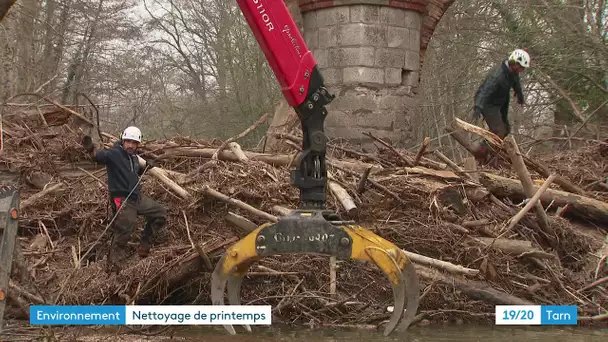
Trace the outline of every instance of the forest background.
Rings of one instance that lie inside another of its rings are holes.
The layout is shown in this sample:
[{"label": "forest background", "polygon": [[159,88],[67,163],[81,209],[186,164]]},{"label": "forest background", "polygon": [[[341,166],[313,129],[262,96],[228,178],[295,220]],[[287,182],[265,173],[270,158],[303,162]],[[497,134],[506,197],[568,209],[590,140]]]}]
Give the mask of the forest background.
[{"label": "forest background", "polygon": [[[101,129],[116,134],[129,124],[142,127],[146,139],[162,139],[178,135],[207,139],[225,139],[242,131],[265,113],[272,113],[282,98],[278,84],[235,2],[231,0],[17,0],[0,25],[0,96],[5,112],[12,104],[45,103],[39,97],[15,95],[36,92],[62,104],[89,106],[87,101],[80,93],[86,94],[99,107]],[[526,105],[511,104],[512,131],[518,140],[534,144],[550,140],[558,146],[585,122],[585,127],[577,134],[592,139],[605,139],[608,117],[608,6],[605,0],[461,0],[453,2],[437,26],[425,55],[416,108],[410,111],[416,140],[408,142],[405,147],[415,148],[425,136],[431,137],[436,147],[455,150],[444,129],[455,117],[470,120],[474,94],[486,71],[508,55],[516,47],[528,48],[532,57],[532,68],[522,75]],[[260,141],[267,130],[264,124],[242,142],[245,148]],[[288,0],[289,9],[297,8],[295,0]]]}]

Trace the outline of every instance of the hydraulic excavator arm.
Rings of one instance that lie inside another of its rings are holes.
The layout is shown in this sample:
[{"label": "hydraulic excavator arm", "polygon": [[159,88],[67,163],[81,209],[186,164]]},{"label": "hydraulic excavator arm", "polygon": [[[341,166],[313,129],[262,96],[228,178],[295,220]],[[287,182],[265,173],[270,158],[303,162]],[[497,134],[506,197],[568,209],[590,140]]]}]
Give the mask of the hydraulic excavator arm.
[{"label": "hydraulic excavator arm", "polygon": [[[281,254],[306,253],[333,256],[339,259],[354,259],[373,262],[387,275],[393,287],[395,306],[384,335],[390,334],[401,321],[400,327],[403,331],[409,326],[417,311],[419,300],[418,278],[414,267],[404,252],[398,247],[368,230],[349,221],[341,221],[337,214],[325,208],[327,175],[325,156],[326,152],[326,136],[324,132],[324,120],[328,113],[326,107],[334,98],[327,89],[314,57],[308,49],[283,0],[236,0],[278,81],[286,100],[295,110],[299,117],[303,134],[303,145],[298,163],[292,173],[292,184],[300,189],[300,208],[289,215],[279,218],[278,222],[264,224],[230,247],[221,258],[212,275],[211,294],[213,305],[224,305],[224,290],[228,290],[229,305],[240,305],[240,289],[243,278],[251,265],[263,257]],[[230,325],[224,326],[231,334],[235,334],[234,328]],[[246,325],[246,330],[251,331],[250,327]]]}]

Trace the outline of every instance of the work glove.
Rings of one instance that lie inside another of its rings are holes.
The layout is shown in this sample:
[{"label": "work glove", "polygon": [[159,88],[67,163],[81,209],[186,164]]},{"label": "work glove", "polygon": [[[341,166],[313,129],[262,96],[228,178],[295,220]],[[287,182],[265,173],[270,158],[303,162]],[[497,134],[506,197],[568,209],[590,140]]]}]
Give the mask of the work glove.
[{"label": "work glove", "polygon": [[87,152],[90,153],[94,151],[94,145],[91,137],[87,135],[83,137],[82,145]]},{"label": "work glove", "polygon": [[146,159],[146,165],[148,169],[151,169],[157,166],[155,161],[151,159]]},{"label": "work glove", "polygon": [[517,99],[517,103],[521,105],[525,104],[524,103],[524,100],[523,95],[521,96],[518,95],[517,91],[514,90],[513,93],[514,95]]}]

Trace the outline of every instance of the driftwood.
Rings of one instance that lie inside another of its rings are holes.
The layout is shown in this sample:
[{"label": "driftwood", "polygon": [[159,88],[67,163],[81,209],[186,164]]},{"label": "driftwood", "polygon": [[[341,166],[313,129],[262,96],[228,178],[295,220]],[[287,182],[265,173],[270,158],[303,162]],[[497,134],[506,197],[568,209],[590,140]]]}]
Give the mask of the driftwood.
[{"label": "driftwood", "polygon": [[414,166],[418,165],[421,159],[430,143],[430,139],[429,137],[425,137],[422,144],[421,145],[414,160],[413,165]]},{"label": "driftwood", "polygon": [[467,268],[460,265],[456,265],[451,263],[417,254],[409,251],[403,250],[408,257],[415,263],[421,265],[429,266],[435,268],[451,273],[455,273],[473,276],[478,274],[479,270],[475,269]]},{"label": "driftwood", "polygon": [[[282,154],[269,154],[247,151],[243,151],[244,155],[250,160],[259,161],[275,166],[288,166],[293,165],[296,161],[297,154],[292,155]],[[211,158],[217,149],[209,148],[175,147],[163,154],[158,159],[164,159],[172,157],[185,156]],[[368,168],[372,167],[372,172],[382,170],[382,166],[358,161],[340,160],[333,160],[327,157],[327,163],[332,166],[362,172]],[[227,150],[221,150],[217,155],[219,160],[236,162],[240,161],[239,157],[232,152]]]},{"label": "driftwood", "polygon": [[330,178],[328,182],[328,187],[332,193],[341,204],[345,210],[348,216],[352,216],[358,214],[358,209],[354,201],[347,191],[339,184],[331,179],[331,174],[328,174]]},{"label": "driftwood", "polygon": [[[168,177],[166,173],[159,168],[155,167],[147,170],[146,172],[152,175],[167,186],[181,197],[184,199],[188,200],[192,199],[192,195],[187,191],[172,180]],[[145,167],[146,163],[144,159],[138,156],[138,160],[141,167]]]},{"label": "driftwood", "polygon": [[246,232],[249,233],[255,230],[258,226],[246,218],[232,212],[228,212],[227,217],[226,215],[226,220]]},{"label": "driftwood", "polygon": [[48,187],[39,192],[34,194],[26,199],[22,201],[20,207],[22,210],[33,204],[38,200],[49,194],[59,191],[63,190],[65,185],[65,184],[61,182]]},{"label": "driftwood", "polygon": [[[402,154],[387,142],[380,138],[375,136],[370,132],[362,132],[362,134],[367,136],[378,142],[387,148],[403,161],[407,165],[405,166],[411,167],[415,166],[414,161],[407,157]],[[421,165],[438,169],[445,169],[447,166],[437,162],[423,157],[421,157],[419,164]]]},{"label": "driftwood", "polygon": [[228,142],[228,147],[232,153],[234,153],[241,162],[247,162],[248,160],[247,156],[246,156],[238,143],[234,142],[230,142],[229,144]]},{"label": "driftwood", "polygon": [[[570,205],[570,212],[575,212],[581,216],[600,222],[608,222],[608,203],[591,198],[559,190],[551,189],[547,189],[540,197],[541,202],[548,204],[553,201],[555,205],[561,206]],[[480,181],[487,189],[498,197],[527,198],[524,189],[519,181],[489,173],[482,172],[480,175]],[[540,187],[534,186],[536,192]]]},{"label": "driftwood", "polygon": [[[515,140],[512,136],[507,136],[504,140],[504,145],[511,159],[514,170],[516,171],[521,182],[525,193],[528,198],[532,198],[535,194],[534,186],[518,146]],[[554,236],[555,232],[550,225],[548,218],[540,202],[534,200],[533,204],[538,218],[539,227],[549,236]],[[550,239],[554,246],[555,246],[557,242],[554,238]]]},{"label": "driftwood", "polygon": [[493,288],[490,284],[481,281],[467,280],[461,277],[448,275],[440,272],[432,268],[422,265],[416,265],[416,269],[420,277],[428,279],[432,281],[438,281],[446,285],[454,287],[468,296],[473,299],[485,301],[485,302],[496,305],[533,305],[534,303],[506,293]]},{"label": "driftwood", "polygon": [[499,250],[507,254],[518,256],[525,256],[543,259],[555,259],[556,256],[533,247],[531,241],[495,238],[479,237],[473,237],[472,240],[485,246]]},{"label": "driftwood", "polygon": [[[504,149],[502,141],[498,136],[489,131],[456,118],[455,121],[458,126],[464,130],[475,134],[485,139],[500,154],[502,154],[505,160],[509,159],[508,155]],[[564,190],[581,195],[585,193],[584,190],[572,183],[568,180],[558,175],[556,178],[555,183],[561,186]],[[524,161],[527,166],[547,179],[551,173],[548,168],[522,155]]]},{"label": "driftwood", "polygon": [[371,167],[365,170],[358,183],[357,189],[357,193],[362,194],[364,193],[366,189],[365,185],[370,173],[372,169]]},{"label": "driftwood", "polygon": [[287,216],[291,214],[292,211],[293,210],[282,206],[276,205],[274,205],[271,209],[273,212],[280,216]]},{"label": "driftwood", "polygon": [[224,194],[205,185],[203,188],[203,194],[208,195],[234,206],[247,211],[257,216],[272,222],[277,222],[278,221],[276,216],[269,214],[237,199],[231,198]]},{"label": "driftwood", "polygon": [[[246,157],[250,160],[252,160],[264,162],[274,166],[287,166],[291,164],[294,159],[295,155],[275,154],[271,154],[259,153],[247,151],[243,151]],[[187,156],[196,157],[211,158],[217,150],[213,148],[207,148],[177,147],[167,151],[160,156],[159,159],[164,159],[176,156]],[[218,152],[217,156],[219,160],[237,162],[241,160],[232,152],[228,150],[223,150]]]},{"label": "driftwood", "polygon": [[[555,178],[555,175],[551,175],[531,198],[527,204],[513,217],[509,221],[507,226],[505,230],[505,233],[511,230],[525,215],[532,207],[536,205],[540,205],[540,201],[539,203],[538,200],[551,184]],[[544,211],[541,204],[541,209],[544,214]]]}]

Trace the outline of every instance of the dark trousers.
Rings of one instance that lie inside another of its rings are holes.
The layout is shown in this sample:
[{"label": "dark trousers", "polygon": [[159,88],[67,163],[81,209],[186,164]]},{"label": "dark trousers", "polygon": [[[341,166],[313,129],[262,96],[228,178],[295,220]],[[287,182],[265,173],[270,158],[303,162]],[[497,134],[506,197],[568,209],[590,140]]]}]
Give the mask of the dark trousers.
[{"label": "dark trousers", "polygon": [[507,118],[507,114],[508,106],[505,108],[497,107],[493,107],[483,108],[482,112],[484,119],[490,131],[498,136],[503,140],[510,132],[510,125]]},{"label": "dark trousers", "polygon": [[[151,198],[146,196],[142,196],[138,199],[124,201],[124,198],[111,198],[112,215],[116,215],[113,224],[114,235],[111,242],[109,259],[113,263],[121,263],[126,257],[127,246],[132,234],[139,215],[145,216],[145,224],[141,239],[140,245],[149,247],[152,243],[154,234],[164,227],[167,215],[166,209],[157,202]],[[122,205],[122,209],[118,210]]]}]

